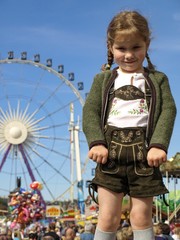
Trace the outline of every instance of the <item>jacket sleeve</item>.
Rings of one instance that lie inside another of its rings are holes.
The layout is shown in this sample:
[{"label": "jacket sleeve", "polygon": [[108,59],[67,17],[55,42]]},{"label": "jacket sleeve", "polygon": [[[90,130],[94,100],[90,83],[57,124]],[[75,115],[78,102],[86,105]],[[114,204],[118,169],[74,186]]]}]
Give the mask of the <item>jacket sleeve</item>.
[{"label": "jacket sleeve", "polygon": [[103,78],[102,73],[100,73],[95,76],[94,80],[87,98],[83,107],[83,131],[86,137],[89,147],[90,148],[95,145],[101,144],[106,146],[106,142],[104,136],[104,134],[101,127],[101,118],[102,98],[102,90]]},{"label": "jacket sleeve", "polygon": [[157,105],[154,107],[160,109],[158,113],[158,116],[157,113],[154,117],[155,121],[155,124],[152,136],[150,142],[149,148],[156,147],[160,148],[167,152],[170,141],[172,135],[176,113],[176,106],[170,89],[169,82],[167,76],[163,74],[163,78],[161,74],[161,81],[159,78],[158,85],[158,94],[156,95],[157,101],[156,100]]}]

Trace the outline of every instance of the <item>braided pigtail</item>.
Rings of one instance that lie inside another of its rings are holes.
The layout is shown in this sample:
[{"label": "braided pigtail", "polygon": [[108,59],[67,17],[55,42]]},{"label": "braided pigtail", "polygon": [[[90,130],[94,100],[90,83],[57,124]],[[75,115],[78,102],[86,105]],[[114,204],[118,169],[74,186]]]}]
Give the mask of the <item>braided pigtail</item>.
[{"label": "braided pigtail", "polygon": [[102,65],[101,70],[103,71],[110,70],[113,63],[113,59],[114,59],[112,52],[110,48],[110,44],[107,40],[107,63]]},{"label": "braided pigtail", "polygon": [[150,70],[154,71],[155,69],[155,67],[152,63],[148,54],[149,53],[146,53],[146,57],[148,65],[149,70]]}]

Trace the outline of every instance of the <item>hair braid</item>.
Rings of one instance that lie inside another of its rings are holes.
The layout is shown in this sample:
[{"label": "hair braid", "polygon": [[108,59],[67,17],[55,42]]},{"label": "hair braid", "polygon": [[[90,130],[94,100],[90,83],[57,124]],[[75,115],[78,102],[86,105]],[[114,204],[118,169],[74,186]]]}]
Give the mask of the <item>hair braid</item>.
[{"label": "hair braid", "polygon": [[149,53],[146,53],[146,57],[148,65],[149,70],[150,70],[154,71],[155,69],[155,67],[152,63],[148,54]]},{"label": "hair braid", "polygon": [[113,63],[114,58],[113,54],[111,50],[111,45],[109,41],[107,41],[107,62],[109,66],[110,69]]},{"label": "hair braid", "polygon": [[102,71],[110,70],[111,67],[113,63],[114,58],[112,52],[110,48],[110,44],[107,40],[107,63],[103,64],[101,68]]}]

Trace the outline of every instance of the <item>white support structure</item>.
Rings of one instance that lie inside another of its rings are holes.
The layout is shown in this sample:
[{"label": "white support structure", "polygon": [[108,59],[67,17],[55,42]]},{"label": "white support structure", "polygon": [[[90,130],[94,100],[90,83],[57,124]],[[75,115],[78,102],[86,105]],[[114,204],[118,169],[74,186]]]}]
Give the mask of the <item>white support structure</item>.
[{"label": "white support structure", "polygon": [[74,107],[72,103],[70,105],[70,122],[69,126],[70,136],[70,162],[71,160],[70,165],[70,173],[71,171],[70,175],[71,177],[70,181],[71,179],[70,197],[71,202],[73,202],[74,198],[74,185],[73,187],[74,179]]},{"label": "white support structure", "polygon": [[80,154],[79,139],[79,122],[78,120],[78,125],[75,126],[74,131],[75,148],[76,158],[76,164],[77,176],[77,180],[78,182],[82,180],[81,169]]},{"label": "white support structure", "polygon": [[77,181],[79,182],[82,180],[81,169],[80,155],[79,138],[79,122],[78,120],[78,125],[75,126],[74,119],[74,107],[72,102],[70,105],[70,122],[69,126],[70,136],[71,156],[70,155],[71,163],[71,182],[70,195],[70,199],[72,203],[74,199],[74,163],[74,159],[76,162],[76,169]]}]

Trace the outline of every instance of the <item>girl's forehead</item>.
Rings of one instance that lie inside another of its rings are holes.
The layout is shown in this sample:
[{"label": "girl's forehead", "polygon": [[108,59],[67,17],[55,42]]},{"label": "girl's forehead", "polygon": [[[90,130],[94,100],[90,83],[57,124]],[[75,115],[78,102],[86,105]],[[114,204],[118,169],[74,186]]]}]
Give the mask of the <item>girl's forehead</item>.
[{"label": "girl's forehead", "polygon": [[143,37],[139,34],[137,33],[123,33],[119,31],[120,32],[117,32],[114,39],[114,43],[118,43],[131,42],[135,42],[144,41]]}]

